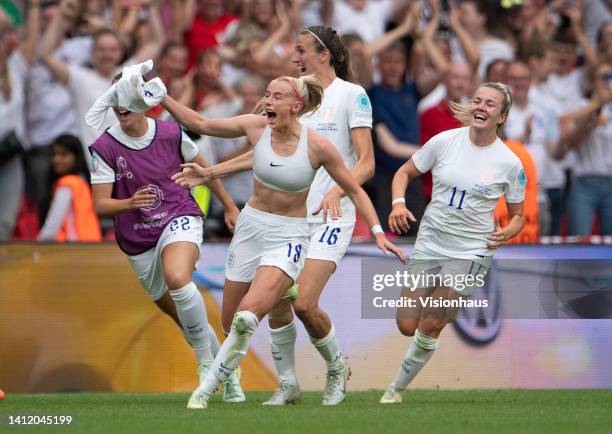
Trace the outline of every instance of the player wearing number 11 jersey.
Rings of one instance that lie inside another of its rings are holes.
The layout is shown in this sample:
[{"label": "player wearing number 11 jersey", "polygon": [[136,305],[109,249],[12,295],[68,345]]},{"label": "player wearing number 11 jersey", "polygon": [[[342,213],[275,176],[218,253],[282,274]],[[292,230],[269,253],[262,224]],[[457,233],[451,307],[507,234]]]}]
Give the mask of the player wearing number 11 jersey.
[{"label": "player wearing number 11 jersey", "polygon": [[[478,88],[468,105],[454,105],[455,116],[469,126],[443,132],[433,137],[400,168],[394,178],[392,187],[393,209],[389,217],[389,228],[398,233],[407,230],[414,217],[405,206],[404,192],[411,179],[431,170],[433,178],[432,202],[427,207],[420,225],[414,250],[409,262],[409,270],[419,282],[414,288],[404,288],[401,296],[414,300],[413,307],[398,308],[396,320],[400,332],[407,336],[414,336],[398,373],[379,402],[386,404],[402,402],[402,392],[432,356],[439,343],[439,336],[443,328],[457,313],[463,298],[471,295],[484,280],[494,249],[517,234],[523,227],[523,201],[527,180],[520,160],[496,135],[504,122],[512,103],[511,95],[505,85],[498,83],[485,83]],[[501,195],[505,197],[510,218],[508,225],[502,228],[493,218],[494,209]],[[424,306],[420,301],[429,298],[435,304]]]}]

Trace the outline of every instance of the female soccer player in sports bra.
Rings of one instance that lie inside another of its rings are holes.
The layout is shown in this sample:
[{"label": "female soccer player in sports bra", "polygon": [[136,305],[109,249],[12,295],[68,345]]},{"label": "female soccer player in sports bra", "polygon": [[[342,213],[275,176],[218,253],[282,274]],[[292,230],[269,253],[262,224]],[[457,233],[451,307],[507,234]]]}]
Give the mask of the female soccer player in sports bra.
[{"label": "female soccer player in sports bra", "polygon": [[[389,227],[397,233],[407,231],[414,217],[405,206],[404,193],[409,182],[431,169],[433,177],[433,194],[420,225],[415,246],[409,264],[410,274],[421,278],[415,288],[404,288],[401,296],[414,299],[416,308],[398,308],[396,320],[400,332],[407,336],[414,336],[398,373],[381,398],[380,403],[400,403],[405,389],[431,357],[438,346],[440,332],[456,314],[460,300],[470,295],[482,284],[495,248],[519,233],[524,224],[523,207],[525,187],[527,180],[520,159],[497,137],[497,132],[506,120],[512,101],[510,92],[505,85],[498,83],[485,83],[479,87],[467,105],[453,105],[455,115],[468,126],[447,131],[434,136],[397,171],[392,184],[393,209],[389,217]],[[510,221],[503,229],[493,218],[493,211],[501,195],[506,199]],[[449,300],[451,307],[423,306],[420,298],[432,301]]]},{"label": "female soccer player in sports bra", "polygon": [[[350,374],[350,370],[337,342],[331,317],[318,305],[322,291],[348,249],[355,224],[355,207],[325,169],[321,168],[317,173],[310,189],[307,201],[310,231],[307,254],[304,267],[297,280],[299,294],[293,305],[293,309],[309,334],[311,341],[328,365],[322,401],[324,405],[336,405],[345,398],[347,380]],[[318,109],[301,117],[300,122],[323,136],[331,142],[341,156],[344,163],[358,184],[362,184],[373,176],[375,167],[371,134],[372,120],[372,110],[368,96],[362,87],[350,82],[349,53],[335,30],[327,26],[313,26],[301,31],[295,42],[295,53],[293,59],[301,75],[314,74],[324,87],[323,99]],[[284,300],[269,316],[272,352],[280,380],[278,388],[266,405],[283,405],[300,399],[301,392],[295,371],[295,352],[296,328],[290,303]],[[313,215],[323,200],[331,206],[339,218],[335,220],[324,222],[321,215]]]},{"label": "female soccer player in sports bra", "polygon": [[[247,294],[241,300],[231,325],[231,331],[201,386],[193,392],[188,404],[188,408],[206,408],[210,395],[236,368],[246,353],[249,339],[263,317],[268,314],[294,282],[303,263],[310,236],[310,230],[306,220],[308,191],[319,168],[323,167],[342,188],[364,216],[376,237],[377,244],[384,253],[391,252],[404,261],[404,254],[384,237],[373,206],[363,190],[349,173],[334,146],[324,137],[300,124],[298,117],[317,108],[321,101],[323,90],[316,78],[309,76],[298,79],[283,77],[270,82],[265,95],[265,115],[244,115],[226,119],[206,119],[168,97],[163,104],[170,113],[191,130],[204,134],[226,137],[246,135],[251,143],[255,143],[253,151],[208,169],[204,169],[195,164],[185,164],[183,172],[175,175],[176,183],[190,187],[212,179],[252,168],[255,180],[254,193],[240,215],[228,254],[224,292],[236,291]],[[324,204],[322,213],[326,214],[329,208]]]},{"label": "female soccer player in sports bra", "polygon": [[[203,221],[202,212],[188,191],[177,185],[170,179],[184,161],[191,161],[207,166],[206,160],[199,154],[197,146],[183,133],[178,123],[157,121],[145,117],[144,113],[130,112],[122,108],[114,107],[119,124],[110,128],[91,145],[92,161],[91,182],[96,213],[105,216],[114,216],[115,230],[118,245],[128,256],[129,262],[149,296],[162,311],[174,319],[195,352],[200,374],[210,365],[219,346],[214,330],[209,326],[204,301],[191,276],[197,262],[203,237]],[[218,180],[209,185],[225,207],[227,226],[234,227],[239,210]],[[233,402],[245,399],[237,381],[233,377],[224,394],[225,400]]]}]

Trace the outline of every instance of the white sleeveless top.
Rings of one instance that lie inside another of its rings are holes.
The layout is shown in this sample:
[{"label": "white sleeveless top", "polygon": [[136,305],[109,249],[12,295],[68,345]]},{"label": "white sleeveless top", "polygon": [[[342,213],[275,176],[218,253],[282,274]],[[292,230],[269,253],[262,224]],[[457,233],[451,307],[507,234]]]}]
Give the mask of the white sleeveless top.
[{"label": "white sleeveless top", "polygon": [[307,191],[310,187],[315,176],[316,172],[313,168],[308,157],[307,134],[307,127],[302,125],[298,146],[295,152],[289,156],[281,156],[273,151],[271,143],[271,128],[267,127],[254,148],[253,155],[253,172],[255,179],[270,188],[277,190],[288,192],[300,192]]}]

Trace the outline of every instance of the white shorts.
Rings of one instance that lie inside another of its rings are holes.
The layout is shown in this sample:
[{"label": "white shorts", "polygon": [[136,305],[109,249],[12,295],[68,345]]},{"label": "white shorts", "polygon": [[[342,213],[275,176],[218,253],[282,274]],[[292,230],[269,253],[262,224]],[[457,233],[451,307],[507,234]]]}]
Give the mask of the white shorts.
[{"label": "white shorts", "polygon": [[237,282],[251,282],[255,275],[257,268],[261,266],[273,266],[279,268],[295,281],[303,265],[309,238],[309,229],[305,218],[287,217],[264,212],[251,207],[247,204],[240,213],[229,249],[226,267],[226,279]]},{"label": "white shorts", "polygon": [[417,287],[422,288],[430,288],[438,286],[446,286],[451,288],[463,296],[468,296],[472,294],[484,284],[484,280],[491,263],[491,259],[478,257],[473,260],[448,258],[442,259],[419,259],[411,258],[408,265],[408,272],[420,279],[412,281],[418,282]]},{"label": "white shorts", "polygon": [[355,225],[355,221],[344,221],[341,219],[336,221],[330,220],[326,223],[310,223],[310,239],[308,249],[307,259],[313,259],[334,262],[337,266],[345,254],[350,244]]},{"label": "white shorts", "polygon": [[202,217],[196,216],[180,216],[172,220],[164,229],[155,247],[148,250],[138,255],[128,256],[129,261],[138,278],[152,300],[157,301],[163,296],[167,289],[162,262],[162,252],[167,245],[177,242],[185,241],[194,243],[200,252],[200,246],[203,240],[203,227],[204,225]]}]

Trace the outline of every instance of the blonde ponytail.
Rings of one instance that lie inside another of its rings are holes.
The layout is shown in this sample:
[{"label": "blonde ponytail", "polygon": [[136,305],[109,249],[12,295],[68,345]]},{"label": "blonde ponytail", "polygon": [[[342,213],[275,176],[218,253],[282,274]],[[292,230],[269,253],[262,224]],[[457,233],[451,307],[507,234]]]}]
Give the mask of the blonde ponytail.
[{"label": "blonde ponytail", "polygon": [[320,82],[313,73],[312,74],[295,79],[296,85],[303,99],[304,105],[298,114],[302,115],[317,110],[321,104],[324,90]]}]

